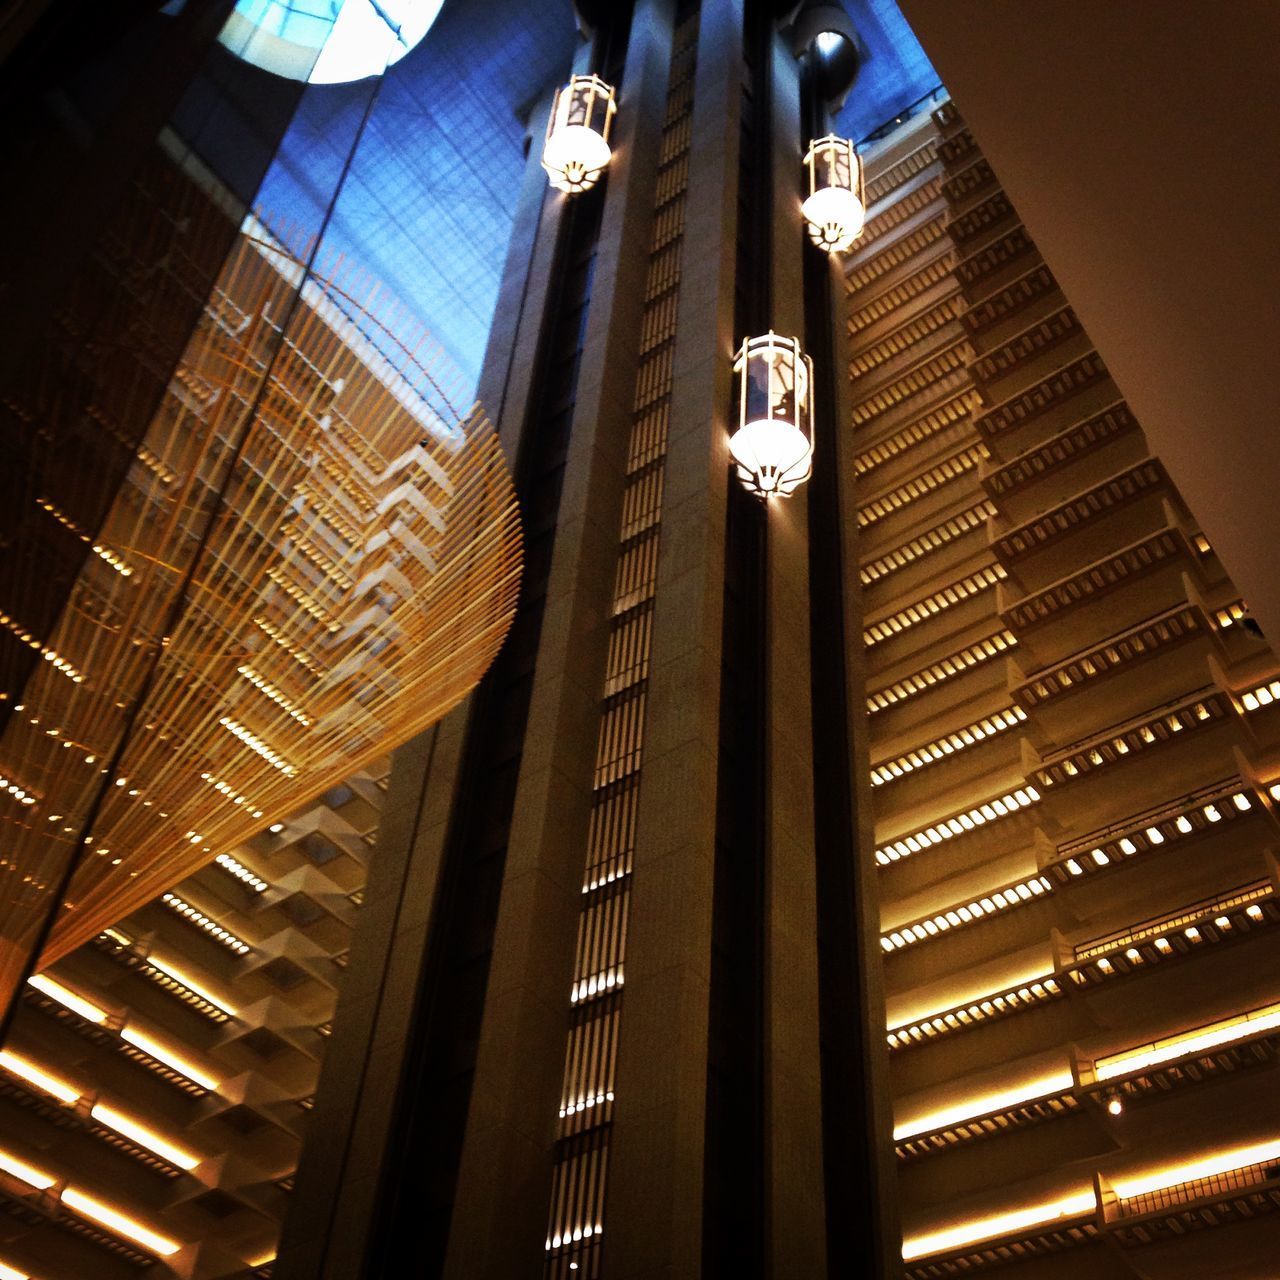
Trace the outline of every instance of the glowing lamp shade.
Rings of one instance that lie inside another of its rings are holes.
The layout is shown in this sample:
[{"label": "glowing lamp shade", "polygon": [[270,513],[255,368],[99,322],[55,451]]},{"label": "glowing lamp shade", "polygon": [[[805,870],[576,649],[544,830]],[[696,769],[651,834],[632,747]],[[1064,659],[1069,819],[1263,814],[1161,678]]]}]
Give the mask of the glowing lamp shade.
[{"label": "glowing lamp shade", "polygon": [[861,234],[865,223],[865,195],[862,162],[852,142],[832,134],[812,141],[805,158],[808,195],[801,208],[810,238],[816,246],[830,253],[845,252]]},{"label": "glowing lamp shade", "polygon": [[612,156],[608,140],[612,118],[616,110],[615,90],[595,75],[574,75],[557,93],[547,130],[542,157],[542,165],[553,187],[569,193],[585,191],[594,185]]},{"label": "glowing lamp shade", "polygon": [[813,447],[812,360],[802,352],[798,340],[770,332],[764,336],[745,339],[733,366],[738,378],[738,423],[728,445],[743,485],[761,498],[789,495],[810,476]]}]

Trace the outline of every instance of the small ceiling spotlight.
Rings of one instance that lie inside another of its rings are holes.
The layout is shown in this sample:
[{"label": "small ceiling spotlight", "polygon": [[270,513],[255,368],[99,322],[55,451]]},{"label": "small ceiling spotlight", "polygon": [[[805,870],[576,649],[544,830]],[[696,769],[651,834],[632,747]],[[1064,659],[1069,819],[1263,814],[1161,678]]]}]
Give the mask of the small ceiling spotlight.
[{"label": "small ceiling spotlight", "polygon": [[1107,1102],[1106,1107],[1108,1114],[1112,1116],[1118,1116],[1123,1113],[1124,1108],[1123,1101],[1119,1095],[1112,1095]]},{"label": "small ceiling spotlight", "polygon": [[279,834],[285,830],[285,822],[274,822],[268,829],[271,834]]},{"label": "small ceiling spotlight", "polygon": [[788,496],[811,475],[813,446],[812,360],[804,354],[797,339],[785,337],[771,331],[763,336],[745,338],[734,362],[739,386],[738,425],[730,440],[730,451],[736,464],[738,477],[747,489],[762,498]]},{"label": "small ceiling spotlight", "polygon": [[843,253],[863,232],[866,210],[863,165],[852,142],[832,134],[811,141],[805,160],[808,195],[801,207],[810,239],[817,247],[829,253]]},{"label": "small ceiling spotlight", "polygon": [[553,187],[571,194],[585,191],[594,185],[611,159],[608,137],[616,105],[614,89],[595,75],[573,75],[567,84],[558,90],[548,125],[541,163]]}]

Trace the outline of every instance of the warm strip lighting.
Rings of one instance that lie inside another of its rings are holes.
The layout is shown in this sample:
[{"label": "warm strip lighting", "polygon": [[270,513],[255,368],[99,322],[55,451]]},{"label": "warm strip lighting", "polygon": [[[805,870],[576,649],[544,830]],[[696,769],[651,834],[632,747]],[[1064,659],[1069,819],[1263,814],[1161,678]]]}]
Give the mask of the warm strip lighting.
[{"label": "warm strip lighting", "polygon": [[170,963],[153,955],[147,956],[147,964],[172,978],[201,998],[233,1017],[238,1016],[238,1011],[210,993],[183,971]]},{"label": "warm strip lighting", "polygon": [[61,1196],[62,1203],[82,1215],[98,1223],[113,1232],[140,1245],[149,1252],[166,1257],[176,1254],[182,1247],[180,1243],[161,1235],[116,1209],[72,1187],[66,1187]]},{"label": "warm strip lighting", "polygon": [[104,1010],[78,995],[45,974],[36,974],[28,979],[28,985],[56,1001],[86,1020],[100,1025],[106,1022],[108,1015]]},{"label": "warm strip lighting", "polygon": [[35,1278],[28,1273],[17,1269],[0,1261],[0,1280],[35,1280]]},{"label": "warm strip lighting", "polygon": [[1041,797],[1034,787],[1028,786],[1002,796],[993,798],[965,812],[942,820],[935,825],[909,835],[876,850],[875,857],[878,865],[886,865],[1005,816],[1038,802]]},{"label": "warm strip lighting", "polygon": [[0,1148],[0,1170],[7,1173],[28,1185],[39,1190],[45,1190],[54,1185],[57,1179]]},{"label": "warm strip lighting", "polygon": [[[1081,876],[1138,854],[1145,853],[1171,839],[1193,834],[1221,821],[1223,817],[1251,811],[1253,804],[1245,792],[1223,791],[1207,802],[1197,801],[1189,806],[1169,808],[1144,827],[1140,823],[1132,828],[1129,835],[1107,840],[1100,846],[1057,861],[1072,876]],[[1271,794],[1275,797],[1280,788],[1273,786]]]},{"label": "warm strip lighting", "polygon": [[[881,497],[858,509],[855,516],[860,527],[868,526],[922,497],[965,472],[971,470],[990,456],[984,444],[979,444],[963,450],[930,469],[914,477]],[[898,452],[895,448],[891,450],[874,449],[854,462],[855,472],[870,470]]]},{"label": "warm strip lighting", "polygon": [[200,1162],[200,1157],[169,1142],[136,1120],[102,1103],[97,1103],[91,1109],[90,1114],[93,1119],[112,1129],[175,1166],[187,1170],[195,1168]]},{"label": "warm strip lighting", "polygon": [[264,892],[270,887],[268,883],[256,875],[243,864],[229,854],[224,853],[216,856],[215,863],[240,880],[258,893]]},{"label": "warm strip lighting", "polygon": [[1226,629],[1237,623],[1242,623],[1248,613],[1244,600],[1240,600],[1232,603],[1215,612],[1215,621],[1220,629]]},{"label": "warm strip lighting", "polygon": [[990,1217],[971,1220],[943,1230],[904,1240],[902,1254],[904,1261],[940,1253],[978,1242],[1019,1233],[1027,1229],[1094,1212],[1097,1203],[1092,1188],[1080,1190],[1058,1200],[1044,1202]]},{"label": "warm strip lighting", "polygon": [[1145,1045],[1140,1048],[1099,1059],[1095,1064],[1095,1075],[1098,1080],[1106,1080],[1230,1043],[1258,1033],[1280,1028],[1280,1002],[1179,1035]]},{"label": "warm strip lighting", "polygon": [[1280,700],[1280,679],[1275,679],[1246,692],[1240,695],[1240,701],[1246,711],[1252,712],[1269,705]]},{"label": "warm strip lighting", "polygon": [[1002,630],[887,687],[869,694],[867,701],[868,712],[874,713],[922,692],[952,677],[963,673],[1016,645],[1016,637],[1009,630]]},{"label": "warm strip lighting", "polygon": [[885,640],[952,607],[961,602],[993,587],[1006,577],[1007,573],[1002,565],[995,564],[985,567],[939,591],[895,613],[870,624],[864,632],[864,643],[869,647]]},{"label": "warm strip lighting", "polygon": [[33,1085],[65,1104],[75,1104],[81,1095],[79,1090],[63,1080],[50,1074],[28,1059],[10,1050],[0,1050],[0,1067]]},{"label": "warm strip lighting", "polygon": [[908,1016],[888,1025],[888,1042],[891,1048],[898,1048],[914,1041],[918,1043],[981,1021],[1060,994],[1062,989],[1051,969],[1037,969],[993,990],[961,996],[959,1004],[937,1005],[927,1010],[917,1010]]},{"label": "warm strip lighting", "polygon": [[966,1099],[949,1107],[917,1117],[895,1127],[893,1136],[896,1141],[949,1127],[957,1123],[1008,1110],[1027,1102],[1064,1093],[1073,1087],[1073,1078],[1070,1069],[1061,1069],[1048,1075],[995,1092]]},{"label": "warm strip lighting", "polygon": [[209,1090],[217,1089],[219,1082],[166,1046],[161,1044],[150,1036],[127,1024],[120,1031],[121,1038],[134,1045],[149,1056],[179,1072],[194,1082]]},{"label": "warm strip lighting", "polygon": [[1052,890],[1052,884],[1046,877],[1036,876],[1025,881],[1006,886],[963,904],[956,905],[942,912],[891,931],[881,937],[882,950],[889,952],[911,945],[1009,908],[1018,906]]},{"label": "warm strip lighting", "polygon": [[996,514],[995,504],[986,501],[961,512],[892,551],[862,566],[859,577],[864,586],[873,583],[918,560],[956,539],[983,526],[988,518]]},{"label": "warm strip lighting", "polygon": [[1018,705],[1002,709],[979,721],[958,729],[944,737],[874,767],[871,771],[871,786],[880,786],[1001,733],[1026,719],[1026,712]]},{"label": "warm strip lighting", "polygon": [[1263,1143],[1217,1152],[1188,1163],[1151,1171],[1134,1178],[1110,1183],[1119,1198],[1124,1199],[1211,1177],[1234,1170],[1272,1162],[1280,1156],[1280,1139],[1273,1139]]},{"label": "warm strip lighting", "polygon": [[238,955],[246,955],[251,949],[251,945],[220,925],[210,917],[172,892],[166,892],[162,897],[163,903],[192,924],[211,936]]}]

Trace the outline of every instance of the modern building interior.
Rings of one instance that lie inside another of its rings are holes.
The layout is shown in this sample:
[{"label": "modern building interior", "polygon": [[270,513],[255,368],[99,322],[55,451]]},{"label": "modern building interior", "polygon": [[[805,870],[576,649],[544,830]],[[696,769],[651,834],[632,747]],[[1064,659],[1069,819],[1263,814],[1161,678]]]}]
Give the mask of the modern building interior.
[{"label": "modern building interior", "polygon": [[888,1280],[1276,1280],[1280,1241],[1280,606],[1272,374],[1277,338],[1275,6],[912,0],[134,0],[121,6],[16,0],[0,26],[0,777],[0,1280],[805,1280],[852,1276]]}]

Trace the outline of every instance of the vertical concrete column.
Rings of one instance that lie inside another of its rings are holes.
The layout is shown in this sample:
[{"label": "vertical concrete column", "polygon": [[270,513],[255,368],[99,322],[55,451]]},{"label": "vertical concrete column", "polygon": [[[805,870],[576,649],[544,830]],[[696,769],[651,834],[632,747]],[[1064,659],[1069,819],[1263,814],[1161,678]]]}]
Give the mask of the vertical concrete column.
[{"label": "vertical concrete column", "polygon": [[611,1280],[696,1278],[701,1274],[703,1191],[723,602],[728,419],[731,394],[742,78],[742,0],[704,0],[701,10],[659,565],[652,638],[646,731],[631,898],[625,994],[619,1043],[603,1263]]},{"label": "vertical concrete column", "polygon": [[445,1273],[456,1280],[504,1280],[541,1274],[577,927],[579,917],[627,455],[672,33],[670,0],[640,0],[633,15],[619,100],[571,438],[510,837]]},{"label": "vertical concrete column", "polygon": [[[764,1066],[768,1275],[779,1277],[825,1275],[826,1265],[818,995],[817,921],[810,660],[808,486],[801,486],[791,498],[770,500],[767,513],[765,609],[766,755]],[[775,34],[771,43],[770,77],[772,198],[772,325],[780,334],[803,337],[805,327],[802,253],[809,250],[800,215],[799,181],[802,158],[798,64],[783,40]]]},{"label": "vertical concrete column", "polygon": [[[471,698],[439,724],[395,752],[388,796],[330,1042],[319,1081],[316,1102],[274,1270],[281,1280],[349,1280],[360,1272],[395,1101],[404,1046],[427,948],[452,804],[472,712]],[[495,419],[510,460],[514,463],[527,415],[561,212],[553,202],[543,203],[547,188],[536,145],[550,109],[550,97],[530,125],[535,142],[524,175],[497,308],[497,319],[482,372],[479,396]]]}]

